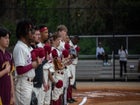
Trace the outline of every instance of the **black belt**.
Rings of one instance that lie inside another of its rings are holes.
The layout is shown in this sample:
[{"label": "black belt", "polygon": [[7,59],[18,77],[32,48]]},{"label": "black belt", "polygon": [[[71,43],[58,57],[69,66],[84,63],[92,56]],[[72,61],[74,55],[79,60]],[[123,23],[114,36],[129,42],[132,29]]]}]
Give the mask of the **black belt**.
[{"label": "black belt", "polygon": [[33,79],[29,78],[27,78],[27,81],[32,82],[33,82]]}]

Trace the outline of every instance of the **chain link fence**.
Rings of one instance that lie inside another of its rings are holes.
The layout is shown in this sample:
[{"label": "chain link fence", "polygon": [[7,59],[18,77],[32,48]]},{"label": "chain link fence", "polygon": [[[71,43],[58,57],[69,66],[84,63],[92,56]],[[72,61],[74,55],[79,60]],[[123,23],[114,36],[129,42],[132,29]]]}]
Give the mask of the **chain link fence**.
[{"label": "chain link fence", "polygon": [[[60,24],[64,24],[68,27],[69,31],[68,33],[70,36],[73,35],[86,36],[91,35],[97,37],[95,38],[82,38],[80,42],[80,46],[82,46],[82,50],[79,54],[86,54],[88,55],[95,54],[95,49],[97,45],[97,41],[96,38],[101,35],[105,37],[99,37],[99,41],[100,39],[104,44],[106,50],[111,54],[113,48],[113,46],[116,54],[117,52],[118,47],[119,49],[120,44],[125,44],[128,49],[130,54],[140,54],[139,46],[138,42],[139,44],[140,37],[136,37],[132,35],[135,33],[140,33],[139,31],[133,29],[133,23],[131,23],[131,20],[128,24],[129,19],[134,20],[136,24],[138,24],[137,19],[138,15],[135,14],[140,10],[138,8],[128,7],[105,7],[100,8],[96,7],[76,7],[78,8],[72,7],[69,3],[65,8],[65,6],[61,8],[55,7],[49,8],[51,7],[36,7],[32,6],[32,7],[27,6],[27,0],[23,0],[22,2],[18,3],[20,1],[12,0],[1,0],[0,3],[0,26],[6,27],[7,28],[11,31],[12,35],[11,40],[11,46],[14,46],[16,42],[15,34],[15,30],[16,24],[18,20],[24,18],[28,18],[32,19],[32,21],[38,25],[42,24],[46,24],[48,27],[50,32],[52,32],[56,31],[56,26]],[[122,37],[120,36],[113,39],[113,35],[119,35],[121,34],[126,35],[130,34],[132,36],[130,37]],[[124,16],[120,17],[120,14],[128,14],[128,17]],[[120,24],[124,22],[124,24],[128,25],[128,27],[124,27]],[[132,26],[132,29],[130,33],[128,29],[131,28]],[[111,35],[110,37],[106,37],[105,35]],[[139,29],[137,28],[139,27],[135,28],[134,29]],[[130,19],[133,18],[135,19]],[[137,43],[132,43],[135,42]]]}]

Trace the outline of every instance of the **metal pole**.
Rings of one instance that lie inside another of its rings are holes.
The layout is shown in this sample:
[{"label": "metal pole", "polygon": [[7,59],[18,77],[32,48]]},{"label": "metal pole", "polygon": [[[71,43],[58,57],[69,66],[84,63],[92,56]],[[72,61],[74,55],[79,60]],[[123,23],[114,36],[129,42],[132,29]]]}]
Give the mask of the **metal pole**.
[{"label": "metal pole", "polygon": [[113,44],[112,42],[113,46],[113,53],[112,51],[113,55],[113,80],[115,80],[115,35],[113,33]]},{"label": "metal pole", "polygon": [[114,3],[112,6],[112,11],[113,25],[113,80],[115,80],[115,33],[114,35],[115,31],[115,20],[117,18],[113,15],[115,15],[114,11],[115,13]]},{"label": "metal pole", "polygon": [[126,36],[126,48],[128,51],[128,36]]}]

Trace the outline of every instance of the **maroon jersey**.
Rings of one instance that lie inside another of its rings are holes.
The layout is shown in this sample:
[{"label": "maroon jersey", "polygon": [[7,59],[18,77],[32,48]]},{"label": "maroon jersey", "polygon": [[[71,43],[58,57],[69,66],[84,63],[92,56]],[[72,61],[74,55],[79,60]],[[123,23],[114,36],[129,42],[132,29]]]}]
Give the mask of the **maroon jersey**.
[{"label": "maroon jersey", "polygon": [[[0,94],[2,101],[3,105],[10,105],[11,91],[11,83],[10,76],[8,73],[4,75],[5,76],[0,77]],[[10,64],[12,64],[12,58],[10,53],[6,51],[5,52],[4,54],[0,49],[0,71],[4,70],[4,67],[2,68],[3,63],[7,61],[9,61]]]}]

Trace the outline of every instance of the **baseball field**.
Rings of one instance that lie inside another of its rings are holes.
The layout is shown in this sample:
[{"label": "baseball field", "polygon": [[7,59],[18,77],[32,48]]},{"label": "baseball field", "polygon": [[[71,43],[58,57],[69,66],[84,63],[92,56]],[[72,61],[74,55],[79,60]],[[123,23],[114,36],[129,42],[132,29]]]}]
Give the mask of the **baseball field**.
[{"label": "baseball field", "polygon": [[77,100],[77,102],[71,103],[68,105],[140,105],[140,82],[77,82],[77,89],[74,89],[73,92],[73,98]]}]

